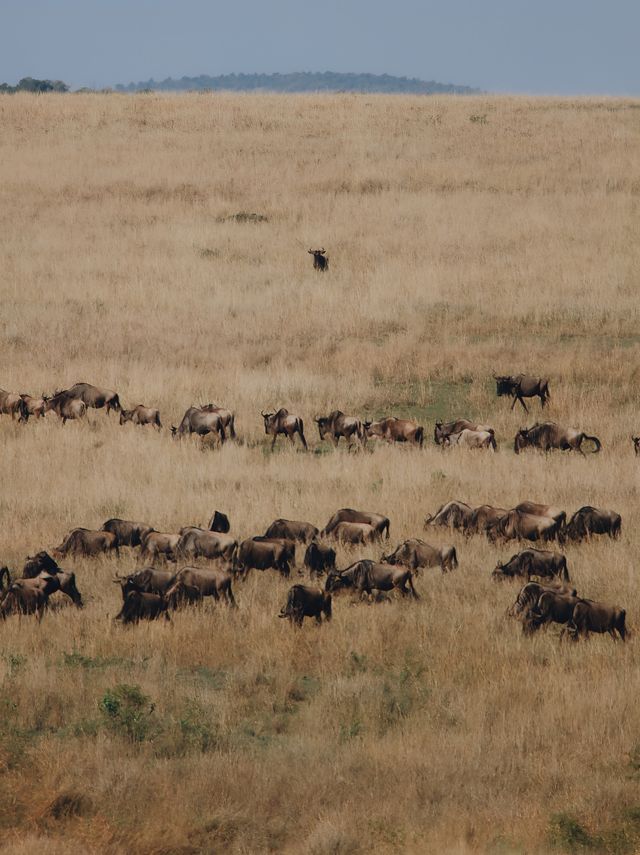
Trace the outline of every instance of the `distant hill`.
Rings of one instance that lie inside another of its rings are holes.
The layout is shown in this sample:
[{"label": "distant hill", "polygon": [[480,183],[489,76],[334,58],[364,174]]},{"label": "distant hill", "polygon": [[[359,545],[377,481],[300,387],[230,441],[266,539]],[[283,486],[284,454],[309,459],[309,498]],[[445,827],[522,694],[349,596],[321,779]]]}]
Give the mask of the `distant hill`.
[{"label": "distant hill", "polygon": [[420,80],[416,78],[398,77],[387,75],[327,72],[295,72],[288,74],[231,74],[216,76],[201,75],[197,77],[167,78],[162,81],[149,80],[126,85],[118,84],[115,89],[121,92],[152,91],[220,90],[241,91],[262,90],[276,92],[364,92],[422,94],[477,94],[482,91],[471,87]]}]

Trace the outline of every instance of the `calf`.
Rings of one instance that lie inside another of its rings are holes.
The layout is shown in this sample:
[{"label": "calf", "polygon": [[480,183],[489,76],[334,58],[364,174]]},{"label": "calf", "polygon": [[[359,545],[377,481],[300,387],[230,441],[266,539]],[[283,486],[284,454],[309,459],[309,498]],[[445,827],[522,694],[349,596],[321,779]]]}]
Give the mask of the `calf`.
[{"label": "calf", "polygon": [[128,593],[124,602],[121,610],[114,620],[122,622],[124,624],[137,623],[141,620],[154,620],[164,617],[167,622],[170,618],[167,610],[168,604],[166,598],[160,595],[133,590]]}]

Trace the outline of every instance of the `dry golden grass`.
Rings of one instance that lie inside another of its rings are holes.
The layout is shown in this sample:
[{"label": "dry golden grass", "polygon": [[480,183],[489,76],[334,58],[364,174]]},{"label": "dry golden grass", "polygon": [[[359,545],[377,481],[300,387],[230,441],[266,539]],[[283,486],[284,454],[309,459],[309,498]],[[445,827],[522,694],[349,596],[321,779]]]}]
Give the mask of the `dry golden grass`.
[{"label": "dry golden grass", "polygon": [[[54,415],[22,427],[0,418],[0,562],[19,568],[27,552],[55,546],[73,525],[98,526],[111,515],[146,520],[162,531],[205,521],[216,506],[229,514],[237,537],[259,533],[279,515],[323,524],[337,506],[361,507],[390,515],[392,542],[422,534],[423,515],[451,498],[509,506],[523,499],[614,508],[623,515],[622,539],[567,547],[569,566],[581,594],[626,606],[629,627],[640,630],[636,565],[638,477],[629,435],[637,429],[640,329],[638,222],[640,194],[639,103],[623,100],[250,96],[18,96],[0,98],[0,387],[39,394],[83,380],[119,390],[123,403],[159,406],[166,427],[190,404],[214,399],[236,410],[240,442],[214,452],[91,411],[86,421],[61,427]],[[11,619],[0,627],[0,826],[3,851],[14,853],[186,853],[545,852],[553,845],[624,854],[639,846],[640,658],[637,634],[624,646],[602,637],[571,646],[551,632],[527,640],[504,614],[518,587],[489,581],[495,561],[518,551],[437,531],[425,535],[433,543],[455,542],[462,566],[449,576],[430,570],[417,579],[420,602],[370,606],[336,598],[332,625],[294,630],[276,617],[288,584],[268,573],[237,587],[238,612],[210,606],[176,615],[170,625],[113,626],[119,595],[110,577],[135,565],[134,553],[116,561],[71,561],[88,607],[55,609],[42,621]],[[605,448],[599,457],[512,455],[515,429],[540,417],[536,402],[528,419],[496,397],[490,371],[526,371],[551,377],[551,418],[601,436]],[[365,454],[334,453],[318,440],[311,417],[336,406],[359,415],[414,415],[427,427],[424,451],[382,447]],[[430,442],[435,417],[471,416],[496,426],[499,454],[443,453]],[[259,411],[281,405],[304,417],[311,453],[266,447]],[[114,717],[114,688],[139,686],[138,712]],[[307,247],[325,245],[331,272],[314,274]],[[264,223],[237,221],[239,212],[264,214]]]}]

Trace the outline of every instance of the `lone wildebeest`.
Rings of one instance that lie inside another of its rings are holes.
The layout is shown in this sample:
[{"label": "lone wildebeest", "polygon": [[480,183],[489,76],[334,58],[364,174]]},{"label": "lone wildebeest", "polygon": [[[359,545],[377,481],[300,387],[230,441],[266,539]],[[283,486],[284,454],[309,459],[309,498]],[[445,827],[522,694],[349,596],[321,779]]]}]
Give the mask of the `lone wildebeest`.
[{"label": "lone wildebeest", "polygon": [[145,425],[150,424],[155,425],[158,429],[162,428],[159,411],[158,409],[146,407],[141,404],[139,404],[130,410],[121,409],[120,414],[120,426],[130,421],[135,425]]},{"label": "lone wildebeest", "polygon": [[475,423],[466,419],[459,419],[454,421],[445,423],[441,421],[436,421],[434,431],[434,440],[436,444],[442,444],[445,439],[451,435],[459,433],[465,429],[475,431],[490,431],[494,430],[490,426]]},{"label": "lone wildebeest", "polygon": [[65,391],[71,397],[83,401],[86,407],[99,409],[105,406],[106,412],[108,415],[112,409],[117,411],[121,409],[118,393],[113,391],[100,388],[87,383],[77,383]]},{"label": "lone wildebeest", "polygon": [[273,437],[271,449],[274,448],[278,435],[282,434],[288,438],[293,446],[294,444],[294,434],[298,434],[304,448],[307,449],[307,444],[304,434],[304,427],[302,418],[291,414],[284,407],[273,413],[268,413],[260,412],[264,422],[265,434]]},{"label": "lone wildebeest", "polygon": [[366,437],[382,439],[390,443],[406,443],[416,445],[422,447],[424,439],[424,428],[412,419],[399,419],[395,417],[388,417],[377,421],[367,421],[363,422]]},{"label": "lone wildebeest", "polygon": [[424,526],[444,526],[459,529],[465,528],[469,523],[474,511],[468,504],[457,501],[450,501],[439,508],[435,514],[426,516]]},{"label": "lone wildebeest", "polygon": [[82,400],[74,396],[68,391],[56,391],[53,396],[45,400],[45,413],[52,409],[62,420],[62,424],[65,425],[67,420],[73,420],[81,418],[86,415],[87,406]]},{"label": "lone wildebeest", "polygon": [[521,374],[513,376],[499,376],[494,374],[497,386],[497,396],[509,396],[513,397],[512,410],[518,400],[527,413],[528,409],[523,399],[526,398],[539,397],[543,408],[550,398],[548,386],[548,379],[536,378]]},{"label": "lone wildebeest", "polygon": [[454,546],[446,546],[439,548],[434,547],[419,539],[409,539],[400,544],[393,553],[382,557],[382,562],[394,565],[403,565],[415,570],[426,567],[439,566],[443,573],[458,566],[457,554]]},{"label": "lone wildebeest", "polygon": [[520,450],[529,447],[534,447],[546,452],[553,449],[577,451],[584,455],[581,446],[585,439],[595,444],[594,454],[601,450],[601,442],[596,436],[592,436],[573,428],[567,428],[551,422],[546,423],[537,423],[532,427],[519,430],[515,437],[514,444],[514,453],[519,454]]},{"label": "lone wildebeest", "polygon": [[282,519],[276,519],[267,529],[264,536],[268,538],[279,538],[297,541],[307,544],[317,537],[319,531],[312,523]]},{"label": "lone wildebeest", "polygon": [[329,263],[328,259],[326,256],[326,252],[324,248],[320,249],[309,249],[307,253],[313,255],[313,266],[315,270],[323,272],[328,271]]},{"label": "lone wildebeest", "polygon": [[304,558],[304,565],[309,571],[311,576],[318,576],[335,569],[336,553],[333,548],[314,540],[309,545],[306,550]]},{"label": "lone wildebeest", "polygon": [[337,591],[341,589],[352,589],[362,597],[365,594],[369,595],[374,591],[385,593],[396,589],[405,597],[410,595],[415,599],[420,599],[413,585],[413,571],[408,568],[403,568],[383,563],[377,563],[369,559],[365,559],[357,562],[342,571],[329,574],[326,581],[325,590],[329,592]]},{"label": "lone wildebeest", "polygon": [[366,523],[372,526],[378,533],[381,539],[383,533],[386,532],[386,539],[389,539],[390,533],[390,522],[389,518],[377,513],[359,511],[351,508],[342,508],[335,512],[330,519],[322,532],[323,537],[329,535],[340,522],[361,523]]},{"label": "lone wildebeest", "polygon": [[566,557],[560,553],[533,548],[529,548],[518,553],[510,558],[506,563],[498,562],[492,574],[494,580],[509,578],[537,576],[543,578],[559,578],[566,582],[570,581],[567,566]]},{"label": "lone wildebeest", "polygon": [[620,536],[621,526],[621,515],[614,511],[597,509],[591,506],[584,506],[574,513],[566,527],[565,532],[567,537],[572,540],[578,540],[589,537],[593,534],[607,534],[611,538],[616,538]]},{"label": "lone wildebeest", "polygon": [[314,617],[318,625],[322,623],[322,617],[323,613],[326,621],[330,621],[332,616],[332,599],[331,594],[309,586],[297,584],[291,587],[288,593],[287,600],[279,615],[280,618],[287,618],[298,626],[302,626],[305,617]]},{"label": "lone wildebeest", "polygon": [[330,438],[334,445],[338,446],[340,437],[344,437],[349,447],[353,446],[354,438],[357,438],[363,445],[366,444],[366,434],[361,420],[354,416],[347,416],[341,410],[337,410],[324,417],[319,417],[314,419],[318,426],[320,439]]},{"label": "lone wildebeest", "polygon": [[226,436],[223,420],[218,413],[214,412],[204,411],[196,407],[189,407],[185,413],[179,427],[171,426],[172,437],[177,438],[194,433],[200,436],[204,436],[210,433],[216,434],[219,439],[220,443],[224,443]]}]

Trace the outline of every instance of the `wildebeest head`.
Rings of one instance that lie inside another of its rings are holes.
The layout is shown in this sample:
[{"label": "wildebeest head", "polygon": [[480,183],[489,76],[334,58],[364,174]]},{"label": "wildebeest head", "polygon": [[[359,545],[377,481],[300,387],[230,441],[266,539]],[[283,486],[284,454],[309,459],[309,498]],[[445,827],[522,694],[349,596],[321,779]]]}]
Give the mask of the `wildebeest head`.
[{"label": "wildebeest head", "polygon": [[268,434],[270,433],[270,428],[274,425],[275,421],[275,413],[265,413],[261,411],[261,415],[264,421],[265,433]]},{"label": "wildebeest head", "polygon": [[353,586],[352,585],[352,579],[344,576],[339,572],[331,571],[327,576],[325,584],[325,591],[329,593]]},{"label": "wildebeest head", "polygon": [[133,410],[126,411],[128,410],[120,409],[120,416],[119,420],[120,426],[131,420],[133,414]]},{"label": "wildebeest head", "polygon": [[632,435],[632,441],[634,445],[634,450],[636,455],[640,455],[640,437],[633,437]]},{"label": "wildebeest head", "polygon": [[515,437],[514,444],[514,453],[519,454],[520,450],[527,447],[530,443],[529,434],[529,429],[520,429]]},{"label": "wildebeest head", "polygon": [[494,379],[496,380],[496,390],[497,396],[504,396],[511,395],[513,392],[516,384],[511,376],[504,376],[494,375]]},{"label": "wildebeest head", "polygon": [[318,270],[323,272],[327,270],[328,266],[328,260],[325,255],[325,249],[323,248],[321,249],[309,249],[308,252],[309,254],[313,255],[314,259],[313,264],[315,270]]},{"label": "wildebeest head", "polygon": [[320,417],[313,420],[318,424],[319,435],[321,440],[323,440],[327,434],[331,433],[330,419],[326,417]]}]

